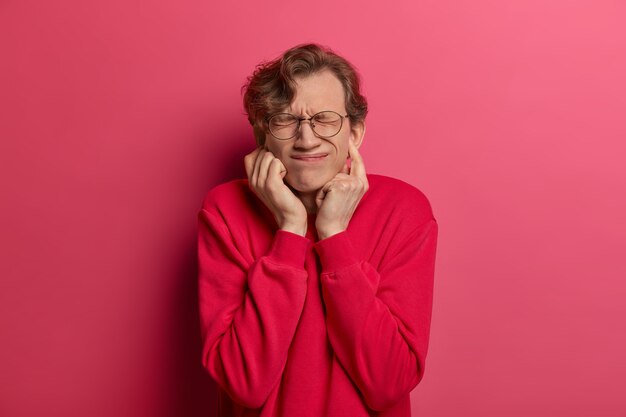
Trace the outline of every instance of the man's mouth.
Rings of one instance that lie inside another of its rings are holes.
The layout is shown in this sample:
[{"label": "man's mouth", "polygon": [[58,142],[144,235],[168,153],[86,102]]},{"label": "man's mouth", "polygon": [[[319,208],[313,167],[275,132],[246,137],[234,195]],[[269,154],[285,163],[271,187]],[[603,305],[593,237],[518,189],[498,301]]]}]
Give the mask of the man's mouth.
[{"label": "man's mouth", "polygon": [[323,160],[328,154],[322,153],[318,153],[316,154],[310,154],[292,155],[291,158],[292,158],[299,161],[306,162],[314,162]]}]

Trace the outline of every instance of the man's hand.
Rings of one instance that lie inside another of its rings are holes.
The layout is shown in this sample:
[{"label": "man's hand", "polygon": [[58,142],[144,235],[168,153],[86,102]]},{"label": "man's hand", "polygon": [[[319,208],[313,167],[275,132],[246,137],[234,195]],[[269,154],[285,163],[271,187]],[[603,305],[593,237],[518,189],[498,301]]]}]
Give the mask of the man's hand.
[{"label": "man's hand", "polygon": [[273,155],[267,148],[258,148],[243,158],[250,187],[272,212],[280,229],[305,236],[307,229],[307,213],[305,207],[298,197],[289,189],[283,180],[287,172],[285,167],[280,160]]},{"label": "man's hand", "polygon": [[354,212],[363,195],[368,190],[369,186],[362,158],[355,145],[349,140],[349,155],[351,159],[350,170],[346,165],[335,177],[321,188],[316,197],[316,202],[318,209],[316,221],[316,227],[320,240],[346,230]]}]

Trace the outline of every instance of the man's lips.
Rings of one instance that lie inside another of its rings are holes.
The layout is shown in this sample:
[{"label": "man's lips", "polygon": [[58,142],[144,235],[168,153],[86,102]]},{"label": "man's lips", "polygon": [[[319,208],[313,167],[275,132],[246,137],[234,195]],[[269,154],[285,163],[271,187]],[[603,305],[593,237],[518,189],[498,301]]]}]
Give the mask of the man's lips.
[{"label": "man's lips", "polygon": [[323,160],[328,154],[322,153],[318,153],[316,154],[308,154],[296,155],[292,155],[291,158],[301,161],[305,161],[310,162]]}]

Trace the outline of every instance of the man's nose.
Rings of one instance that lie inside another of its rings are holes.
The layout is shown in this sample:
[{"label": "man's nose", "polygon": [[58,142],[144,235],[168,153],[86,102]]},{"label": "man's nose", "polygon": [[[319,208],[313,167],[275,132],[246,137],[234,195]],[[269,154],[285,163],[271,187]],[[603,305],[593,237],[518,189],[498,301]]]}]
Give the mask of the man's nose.
[{"label": "man's nose", "polygon": [[310,120],[304,120],[300,122],[300,128],[297,136],[296,137],[295,146],[301,148],[307,148],[305,149],[313,148],[317,146],[321,143],[321,138],[316,136],[312,128]]}]

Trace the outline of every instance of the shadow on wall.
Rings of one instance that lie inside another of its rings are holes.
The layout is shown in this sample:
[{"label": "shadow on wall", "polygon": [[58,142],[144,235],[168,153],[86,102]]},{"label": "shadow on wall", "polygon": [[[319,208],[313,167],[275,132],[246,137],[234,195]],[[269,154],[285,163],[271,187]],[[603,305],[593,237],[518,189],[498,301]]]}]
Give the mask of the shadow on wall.
[{"label": "shadow on wall", "polygon": [[168,393],[171,408],[169,413],[164,413],[163,416],[202,417],[217,415],[217,386],[202,365],[202,348],[200,332],[197,281],[196,240],[188,239],[185,245],[181,247],[185,253],[178,259],[182,260],[177,281],[177,293],[173,294],[175,307],[172,313],[174,329],[169,333],[172,337],[172,381],[169,385],[172,390]]},{"label": "shadow on wall", "polygon": [[[197,228],[192,236],[181,232],[179,244],[173,247],[180,251],[175,258],[179,264],[174,269],[170,282],[174,283],[170,301],[173,305],[171,312],[172,327],[169,331],[170,357],[170,364],[172,380],[167,384],[171,390],[166,394],[169,398],[170,410],[162,414],[166,416],[195,417],[205,417],[217,415],[217,385],[202,365],[202,345],[200,330],[197,279]],[[197,175],[207,181],[200,181],[204,188],[202,196],[196,205],[196,212],[192,213],[195,225],[203,196],[214,186],[235,179],[246,178],[243,157],[254,149],[255,143],[250,131],[233,132],[231,128],[229,134],[212,133],[219,138],[219,146],[204,140],[199,143],[208,143],[208,150],[204,152],[200,151],[202,160]]]}]

